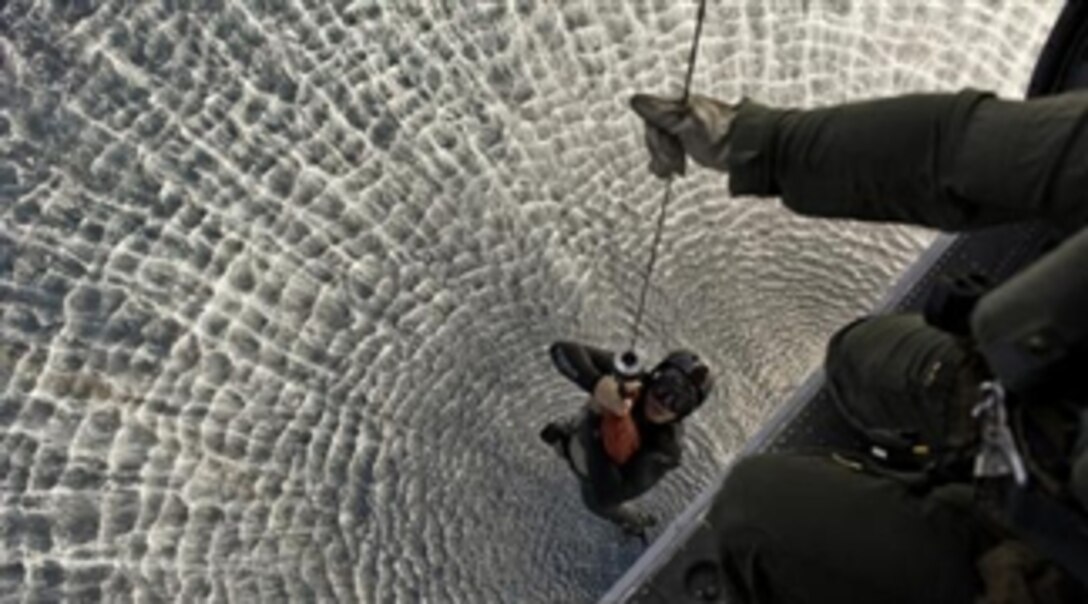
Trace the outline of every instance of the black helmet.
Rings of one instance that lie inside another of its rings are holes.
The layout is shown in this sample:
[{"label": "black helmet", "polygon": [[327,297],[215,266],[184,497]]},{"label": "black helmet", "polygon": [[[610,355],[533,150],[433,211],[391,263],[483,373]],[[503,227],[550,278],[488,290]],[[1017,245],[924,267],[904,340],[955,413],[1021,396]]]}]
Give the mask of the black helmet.
[{"label": "black helmet", "polygon": [[682,418],[690,414],[704,403],[713,387],[713,382],[707,365],[695,354],[689,351],[679,350],[670,353],[651,371],[648,382],[648,389],[655,399]]}]

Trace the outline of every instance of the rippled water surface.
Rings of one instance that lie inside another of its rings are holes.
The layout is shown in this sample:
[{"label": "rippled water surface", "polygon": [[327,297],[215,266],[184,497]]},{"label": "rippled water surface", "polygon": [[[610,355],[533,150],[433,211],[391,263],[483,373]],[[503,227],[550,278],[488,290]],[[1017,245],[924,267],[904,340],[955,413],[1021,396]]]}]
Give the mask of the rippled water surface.
[{"label": "rippled water surface", "polygon": [[[8,0],[0,6],[0,590],[2,600],[142,601],[585,602],[605,591],[642,549],[583,510],[567,468],[536,440],[542,423],[579,405],[582,396],[550,369],[544,353],[551,340],[579,338],[613,348],[627,342],[662,185],[647,174],[637,123],[624,104],[634,90],[678,94],[694,24],[694,2],[373,2],[336,0]],[[720,375],[716,399],[692,420],[684,465],[641,504],[667,520],[710,481],[743,439],[820,358],[824,340],[836,327],[866,310],[933,235],[923,231],[804,220],[787,214],[777,201],[729,198],[725,177],[699,170],[678,183],[648,306],[644,352],[652,357],[681,344],[706,355]],[[1059,3],[988,0],[711,0],[694,88],[704,94],[808,107],[896,92],[979,87],[1019,95]]]}]

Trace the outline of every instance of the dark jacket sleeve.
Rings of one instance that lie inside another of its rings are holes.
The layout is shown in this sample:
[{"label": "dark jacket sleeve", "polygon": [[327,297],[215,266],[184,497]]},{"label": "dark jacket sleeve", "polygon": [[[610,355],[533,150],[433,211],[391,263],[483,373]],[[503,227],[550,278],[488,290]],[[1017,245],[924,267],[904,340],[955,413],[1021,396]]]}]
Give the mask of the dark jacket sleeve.
[{"label": "dark jacket sleeve", "polygon": [[966,230],[1032,218],[1045,218],[1066,224],[1088,220],[1084,191],[1088,189],[1088,93],[1074,93],[1025,101],[1000,100],[985,92],[965,91],[958,94],[916,94],[803,111],[770,108],[751,102],[742,105],[732,127],[730,139],[730,188],[735,195],[781,196],[787,207],[803,215],[915,224],[950,231]]},{"label": "dark jacket sleeve", "polygon": [[613,372],[613,353],[606,350],[595,348],[572,342],[557,342],[551,346],[550,353],[553,363],[560,373],[578,385],[587,392],[592,393],[599,379],[604,376]]}]

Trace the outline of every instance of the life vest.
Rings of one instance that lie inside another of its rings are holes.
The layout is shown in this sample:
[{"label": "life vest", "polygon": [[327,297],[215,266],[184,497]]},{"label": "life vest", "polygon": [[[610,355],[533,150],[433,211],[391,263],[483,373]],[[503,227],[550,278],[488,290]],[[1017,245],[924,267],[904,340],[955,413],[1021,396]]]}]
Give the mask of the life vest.
[{"label": "life vest", "polygon": [[601,417],[600,431],[604,449],[609,458],[618,465],[623,465],[637,452],[641,444],[641,439],[637,425],[631,413],[628,412],[622,415],[610,413],[603,413]]}]

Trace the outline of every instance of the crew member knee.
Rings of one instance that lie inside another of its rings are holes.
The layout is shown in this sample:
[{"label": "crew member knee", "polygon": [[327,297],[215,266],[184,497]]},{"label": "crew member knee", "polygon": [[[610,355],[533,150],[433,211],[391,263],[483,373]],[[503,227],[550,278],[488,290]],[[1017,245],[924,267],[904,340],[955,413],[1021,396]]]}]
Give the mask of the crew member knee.
[{"label": "crew member knee", "polygon": [[845,363],[849,363],[852,358],[851,349],[857,346],[851,346],[851,340],[847,339],[848,334],[856,328],[865,324],[873,320],[873,317],[865,317],[853,321],[842,327],[835,332],[830,339],[827,346],[825,361],[825,370],[830,374],[838,370]]},{"label": "crew member knee", "polygon": [[782,460],[780,456],[772,455],[755,455],[740,459],[730,471],[717,498],[712,515],[715,526],[724,534],[752,529],[754,524],[761,524],[760,510],[764,508],[759,502],[781,496],[781,478],[779,477]]}]

